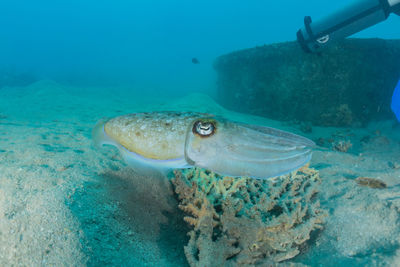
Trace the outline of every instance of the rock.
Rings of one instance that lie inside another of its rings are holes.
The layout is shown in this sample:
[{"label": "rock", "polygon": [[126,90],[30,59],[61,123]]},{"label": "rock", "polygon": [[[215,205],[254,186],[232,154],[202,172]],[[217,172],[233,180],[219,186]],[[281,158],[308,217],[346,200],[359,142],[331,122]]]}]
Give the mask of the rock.
[{"label": "rock", "polygon": [[335,151],[344,152],[348,152],[349,149],[353,146],[351,142],[352,141],[346,140],[341,140],[332,143],[332,149]]},{"label": "rock", "polygon": [[386,183],[378,179],[374,178],[363,177],[359,177],[355,179],[355,181],[358,185],[365,186],[372,188],[378,189],[382,189],[387,187]]},{"label": "rock", "polygon": [[293,258],[310,245],[311,234],[322,229],[327,212],[320,207],[318,199],[316,195],[321,181],[318,171],[304,166],[299,170],[290,174],[267,180],[259,180],[243,177],[234,177],[222,176],[197,168],[181,170],[175,170],[172,183],[179,200],[179,208],[185,212],[184,220],[190,225],[191,230],[188,234],[190,238],[184,249],[186,257],[190,266],[277,266],[277,263]]},{"label": "rock", "polygon": [[396,162],[389,161],[388,164],[389,167],[393,169],[399,169],[400,168],[400,164]]},{"label": "rock", "polygon": [[236,111],[249,113],[279,120],[297,120],[301,122],[310,122],[314,125],[329,126],[361,126],[375,119],[381,119],[394,118],[390,109],[391,94],[400,76],[400,62],[396,59],[400,58],[400,40],[366,39],[347,39],[327,48],[319,54],[305,54],[296,42],[279,43],[235,52],[222,56],[216,59],[214,66],[218,74],[218,99],[226,107]]}]

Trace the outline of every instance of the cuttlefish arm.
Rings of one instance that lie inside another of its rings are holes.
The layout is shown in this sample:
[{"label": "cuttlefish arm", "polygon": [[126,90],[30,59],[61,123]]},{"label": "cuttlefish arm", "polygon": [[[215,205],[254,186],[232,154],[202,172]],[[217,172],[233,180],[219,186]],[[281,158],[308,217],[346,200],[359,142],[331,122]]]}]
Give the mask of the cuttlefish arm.
[{"label": "cuttlefish arm", "polygon": [[93,130],[93,138],[97,145],[109,144],[117,147],[127,163],[135,168],[147,167],[166,170],[177,168],[184,168],[196,166],[205,168],[223,175],[238,176],[247,176],[257,178],[266,178],[278,176],[296,170],[311,160],[312,148],[315,144],[310,140],[300,136],[272,128],[234,122],[200,113],[154,112],[156,113],[142,113],[125,115],[106,121],[99,122]]},{"label": "cuttlefish arm", "polygon": [[[298,169],[310,161],[312,154],[312,149],[315,145],[311,140],[291,133],[267,127],[251,125],[233,122],[222,119],[204,118],[197,121],[193,127],[192,131],[188,133],[185,148],[185,156],[187,161],[193,165],[209,169],[220,174],[234,176],[247,176],[255,178],[269,178],[285,174]],[[211,128],[208,134],[199,134],[195,127]]]}]

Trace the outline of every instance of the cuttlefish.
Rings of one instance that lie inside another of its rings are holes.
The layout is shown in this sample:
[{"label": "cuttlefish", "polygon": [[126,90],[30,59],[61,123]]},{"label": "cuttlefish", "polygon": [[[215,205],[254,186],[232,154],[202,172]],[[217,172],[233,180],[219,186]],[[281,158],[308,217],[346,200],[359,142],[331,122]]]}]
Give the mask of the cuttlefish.
[{"label": "cuttlefish", "polygon": [[125,115],[106,120],[100,121],[93,130],[93,139],[98,146],[108,144],[117,147],[127,164],[136,168],[148,168],[166,171],[176,168],[189,168],[195,166],[204,168],[222,175],[237,176],[246,176],[256,178],[268,178],[282,175],[298,169],[310,161],[312,154],[312,148],[316,145],[312,141],[304,137],[277,129],[231,121],[221,117],[208,114],[192,112],[155,112],[151,113],[138,113]]}]

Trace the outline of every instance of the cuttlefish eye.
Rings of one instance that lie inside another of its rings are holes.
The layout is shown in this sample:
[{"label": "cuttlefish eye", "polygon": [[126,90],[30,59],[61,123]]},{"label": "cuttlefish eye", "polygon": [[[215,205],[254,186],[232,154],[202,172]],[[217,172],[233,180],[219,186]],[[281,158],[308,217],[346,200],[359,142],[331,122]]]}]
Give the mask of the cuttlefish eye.
[{"label": "cuttlefish eye", "polygon": [[196,121],[193,126],[193,133],[196,134],[197,134],[203,137],[206,137],[211,135],[214,134],[215,130],[215,126],[213,122]]}]

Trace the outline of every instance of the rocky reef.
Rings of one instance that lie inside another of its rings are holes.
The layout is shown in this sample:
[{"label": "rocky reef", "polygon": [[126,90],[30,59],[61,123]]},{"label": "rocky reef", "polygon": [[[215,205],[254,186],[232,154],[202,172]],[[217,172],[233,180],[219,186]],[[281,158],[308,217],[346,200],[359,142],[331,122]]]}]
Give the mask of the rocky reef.
[{"label": "rocky reef", "polygon": [[302,51],[297,42],[290,42],[267,45],[235,52],[217,58],[214,65],[218,75],[218,99],[226,107],[236,111],[249,113],[279,120],[305,122],[323,126],[362,126],[374,119],[385,119],[393,117],[390,107],[391,96],[394,88],[400,76],[400,40],[366,39],[347,39],[328,47],[319,54],[308,54]]},{"label": "rocky reef", "polygon": [[197,168],[182,170],[176,170],[172,182],[180,203],[178,207],[186,213],[184,219],[192,228],[188,235],[190,239],[184,250],[188,261],[191,266],[229,266],[263,264],[275,264],[292,258],[299,254],[301,250],[306,248],[311,234],[317,229],[321,229],[327,213],[320,207],[317,197],[318,187],[321,182],[318,171],[308,168],[303,168],[297,172],[268,180],[258,180],[244,177],[236,178],[220,176],[212,172]]}]

